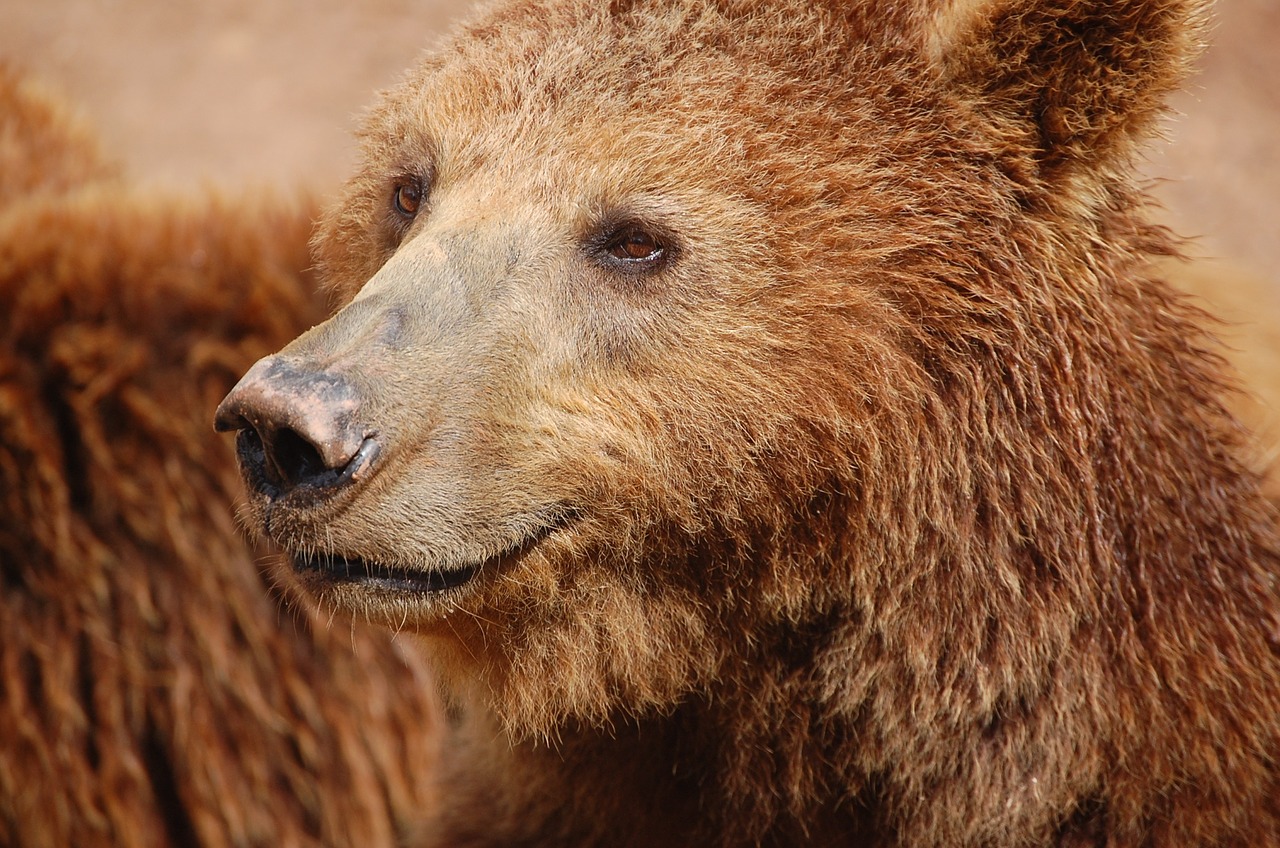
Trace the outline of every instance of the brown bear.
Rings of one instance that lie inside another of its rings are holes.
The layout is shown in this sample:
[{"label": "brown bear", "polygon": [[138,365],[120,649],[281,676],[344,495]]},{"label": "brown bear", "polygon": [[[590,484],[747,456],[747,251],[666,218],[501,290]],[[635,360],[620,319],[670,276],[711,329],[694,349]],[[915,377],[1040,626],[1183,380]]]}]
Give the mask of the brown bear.
[{"label": "brown bear", "polygon": [[1121,846],[1280,845],[1280,541],[1277,510],[1246,463],[1245,435],[1224,407],[1227,373],[1198,313],[1165,283],[1153,261],[1178,252],[1173,236],[1150,223],[1130,166],[1195,48],[1206,12],[1193,0],[549,0],[493,6],[381,100],[363,129],[363,163],[317,233],[318,263],[342,306],[333,317],[253,367],[217,410],[217,427],[236,431],[251,523],[285,549],[306,590],[325,604],[417,634],[432,652],[460,723],[445,812],[423,836],[427,844],[613,845]]},{"label": "brown bear", "polygon": [[436,704],[415,651],[367,628],[329,628],[329,618],[278,611],[278,592],[258,569],[259,552],[236,533],[232,505],[239,483],[228,444],[208,428],[208,411],[255,358],[282,344],[320,315],[307,250],[311,206],[257,195],[219,197],[212,191],[166,194],[135,187],[98,149],[92,132],[55,95],[0,64],[0,845],[26,848],[202,846],[395,846],[430,806],[437,741]]}]

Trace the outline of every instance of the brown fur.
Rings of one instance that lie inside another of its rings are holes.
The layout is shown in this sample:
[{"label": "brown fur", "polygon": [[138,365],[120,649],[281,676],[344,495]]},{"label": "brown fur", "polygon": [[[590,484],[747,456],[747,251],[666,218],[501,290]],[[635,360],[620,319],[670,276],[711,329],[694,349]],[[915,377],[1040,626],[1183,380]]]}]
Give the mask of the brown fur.
[{"label": "brown fur", "polygon": [[[498,4],[416,71],[373,112],[364,135],[365,162],[321,227],[317,255],[344,308],[272,360],[352,387],[364,433],[382,452],[358,483],[323,495],[274,487],[255,463],[254,431],[274,432],[249,399],[265,391],[255,375],[223,404],[222,425],[239,427],[254,521],[298,557],[312,591],[329,603],[421,633],[474,727],[432,844],[841,844],[927,846],[1280,845],[1280,550],[1276,509],[1247,465],[1241,429],[1222,405],[1227,378],[1201,316],[1156,275],[1151,261],[1177,252],[1170,235],[1150,225],[1129,168],[1195,44],[1203,8],[1181,0],[802,3],[707,0],[515,3]],[[660,235],[668,260],[641,271],[609,265],[602,248],[622,221]],[[416,215],[396,213],[397,187],[421,183],[426,194]],[[457,588],[430,590],[429,575],[457,576],[475,564],[479,575]]]},{"label": "brown fur", "polygon": [[280,614],[230,516],[235,468],[225,445],[208,427],[208,411],[249,361],[298,331],[316,312],[306,256],[307,209],[255,198],[166,197],[140,192],[115,177],[86,130],[58,101],[7,69],[0,72],[0,586],[0,846],[251,846],[390,845],[431,800],[426,778],[434,762],[434,706],[417,657],[360,628],[334,628],[305,610]]}]

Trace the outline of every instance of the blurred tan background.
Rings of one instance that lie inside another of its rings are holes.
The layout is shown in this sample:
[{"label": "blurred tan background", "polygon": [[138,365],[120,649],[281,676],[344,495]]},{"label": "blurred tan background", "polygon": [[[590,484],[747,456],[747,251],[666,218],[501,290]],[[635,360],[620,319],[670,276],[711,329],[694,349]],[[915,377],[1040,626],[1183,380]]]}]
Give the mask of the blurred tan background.
[{"label": "blurred tan background", "polygon": [[418,54],[472,6],[472,0],[0,0],[0,58],[10,58],[36,77],[52,82],[77,101],[102,133],[107,153],[124,157],[132,176],[173,186],[194,185],[206,178],[222,183],[304,184],[324,190],[344,177],[352,162],[351,130],[377,90],[392,85]]},{"label": "blurred tan background", "polygon": [[[0,53],[62,88],[80,103],[105,136],[107,151],[124,157],[134,177],[171,186],[197,185],[204,179],[233,184],[264,182],[332,190],[352,164],[351,129],[375,90],[386,86],[470,6],[470,0],[142,0],[0,0]],[[1181,234],[1199,237],[1199,250],[1249,269],[1280,286],[1280,0],[1220,0],[1212,45],[1191,88],[1174,102],[1181,115],[1168,122],[1169,143],[1154,147],[1147,171],[1160,179],[1156,194],[1168,208],[1168,219]]]}]

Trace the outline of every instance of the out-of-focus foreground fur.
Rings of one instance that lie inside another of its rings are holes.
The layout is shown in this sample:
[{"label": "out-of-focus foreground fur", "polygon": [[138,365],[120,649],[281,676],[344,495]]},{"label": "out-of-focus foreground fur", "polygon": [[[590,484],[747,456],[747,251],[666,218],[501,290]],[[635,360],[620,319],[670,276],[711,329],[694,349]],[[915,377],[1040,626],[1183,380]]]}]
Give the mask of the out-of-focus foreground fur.
[{"label": "out-of-focus foreground fur", "polygon": [[230,512],[239,485],[228,447],[209,427],[210,410],[247,364],[307,326],[321,313],[306,271],[310,209],[255,197],[161,196],[132,189],[101,156],[90,133],[61,104],[8,69],[0,72],[0,846],[389,845],[429,801],[424,776],[434,762],[434,707],[416,655],[392,645],[384,634],[279,611]]}]

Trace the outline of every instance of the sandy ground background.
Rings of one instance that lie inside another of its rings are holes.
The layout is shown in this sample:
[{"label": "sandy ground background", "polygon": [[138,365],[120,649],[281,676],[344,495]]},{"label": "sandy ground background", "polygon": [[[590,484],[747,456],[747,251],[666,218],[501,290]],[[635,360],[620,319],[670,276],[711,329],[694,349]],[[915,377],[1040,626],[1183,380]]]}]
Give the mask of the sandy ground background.
[{"label": "sandy ground background", "polygon": [[[0,57],[11,59],[72,95],[101,129],[108,151],[123,157],[135,178],[173,187],[199,187],[201,183],[297,185],[331,192],[352,164],[351,132],[362,109],[471,5],[468,0],[91,0],[0,0]],[[1221,0],[1211,47],[1190,90],[1175,100],[1180,115],[1168,122],[1168,143],[1156,145],[1147,167],[1175,230],[1198,238],[1199,250],[1253,271],[1280,289],[1280,0]]]}]

